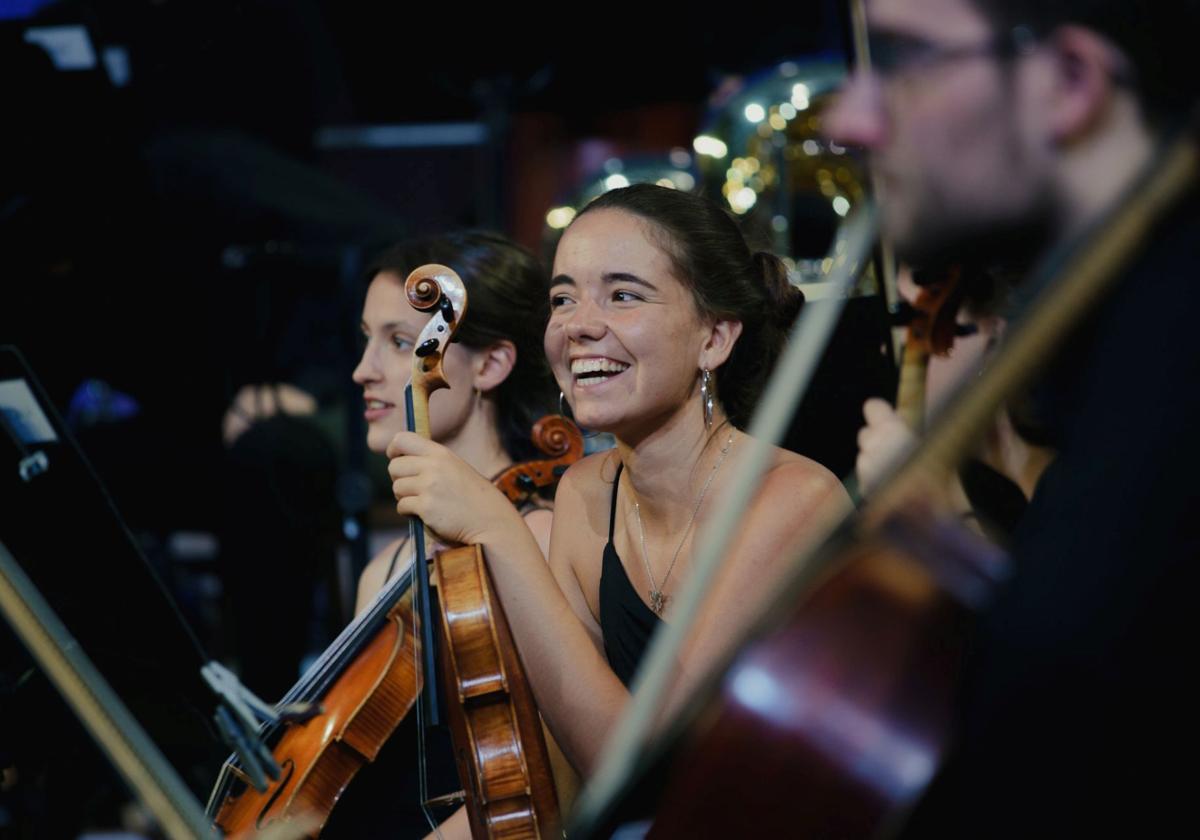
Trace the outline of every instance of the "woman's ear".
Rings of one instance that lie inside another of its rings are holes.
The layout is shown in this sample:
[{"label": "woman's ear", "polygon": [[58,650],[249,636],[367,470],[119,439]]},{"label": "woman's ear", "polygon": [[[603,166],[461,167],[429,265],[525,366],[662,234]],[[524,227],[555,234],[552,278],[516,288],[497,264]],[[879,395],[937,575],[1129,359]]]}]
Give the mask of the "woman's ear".
[{"label": "woman's ear", "polygon": [[735,320],[717,320],[712,325],[707,339],[701,349],[699,364],[701,368],[712,370],[716,369],[726,361],[732,352],[734,346],[741,334],[743,327],[743,322]]},{"label": "woman's ear", "polygon": [[475,373],[473,384],[476,389],[485,393],[499,386],[512,372],[517,360],[517,353],[514,343],[508,340],[500,340],[481,350],[476,350]]}]

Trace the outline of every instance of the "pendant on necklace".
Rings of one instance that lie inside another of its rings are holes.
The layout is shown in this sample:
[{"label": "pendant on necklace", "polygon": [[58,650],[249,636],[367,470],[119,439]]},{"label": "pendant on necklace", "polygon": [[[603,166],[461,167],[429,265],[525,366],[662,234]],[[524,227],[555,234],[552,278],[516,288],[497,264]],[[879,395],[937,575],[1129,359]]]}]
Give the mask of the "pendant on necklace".
[{"label": "pendant on necklace", "polygon": [[649,593],[651,603],[650,605],[653,612],[657,615],[661,616],[668,598],[665,594],[658,590],[651,589]]}]

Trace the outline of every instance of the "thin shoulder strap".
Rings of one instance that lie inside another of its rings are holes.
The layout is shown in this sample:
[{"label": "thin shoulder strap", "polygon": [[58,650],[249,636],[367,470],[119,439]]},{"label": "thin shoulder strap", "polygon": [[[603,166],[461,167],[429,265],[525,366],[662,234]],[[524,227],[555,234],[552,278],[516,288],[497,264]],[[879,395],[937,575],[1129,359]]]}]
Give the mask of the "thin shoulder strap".
[{"label": "thin shoulder strap", "polygon": [[620,475],[623,468],[623,464],[619,462],[614,478],[610,512],[610,519],[608,537],[609,543],[612,543],[614,531],[616,513],[617,499]]}]

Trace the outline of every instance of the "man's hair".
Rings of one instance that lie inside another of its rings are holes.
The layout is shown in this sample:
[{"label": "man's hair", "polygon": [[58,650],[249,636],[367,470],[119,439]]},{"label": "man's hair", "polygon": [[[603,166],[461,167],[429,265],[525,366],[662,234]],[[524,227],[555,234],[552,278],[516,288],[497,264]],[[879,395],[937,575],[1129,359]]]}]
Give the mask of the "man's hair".
[{"label": "man's hair", "polygon": [[1131,81],[1147,121],[1160,127],[1191,111],[1200,97],[1200,62],[1195,41],[1200,15],[1200,0],[1011,0],[971,0],[1000,32],[1027,25],[1036,35],[1045,35],[1062,25],[1075,24],[1095,31],[1118,47],[1130,62],[1133,72]]}]

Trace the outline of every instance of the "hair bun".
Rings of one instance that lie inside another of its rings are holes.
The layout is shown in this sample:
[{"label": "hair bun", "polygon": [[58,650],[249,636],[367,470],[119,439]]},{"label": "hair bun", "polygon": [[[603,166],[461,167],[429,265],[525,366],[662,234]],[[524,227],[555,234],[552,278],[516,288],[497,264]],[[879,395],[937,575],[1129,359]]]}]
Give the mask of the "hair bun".
[{"label": "hair bun", "polygon": [[789,280],[787,267],[777,255],[767,251],[757,251],[751,256],[766,291],[769,310],[768,315],[785,331],[792,324],[804,305],[805,299],[803,292]]}]

